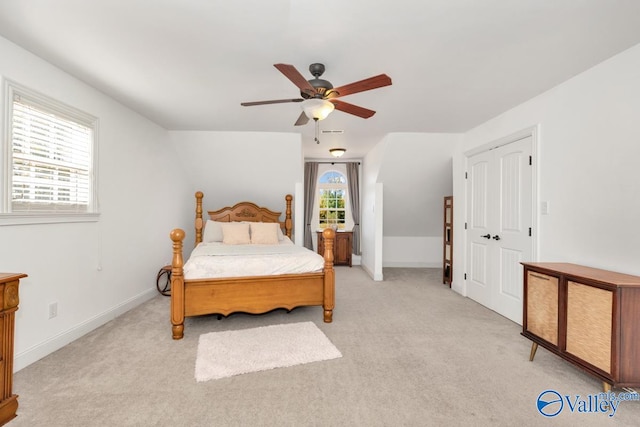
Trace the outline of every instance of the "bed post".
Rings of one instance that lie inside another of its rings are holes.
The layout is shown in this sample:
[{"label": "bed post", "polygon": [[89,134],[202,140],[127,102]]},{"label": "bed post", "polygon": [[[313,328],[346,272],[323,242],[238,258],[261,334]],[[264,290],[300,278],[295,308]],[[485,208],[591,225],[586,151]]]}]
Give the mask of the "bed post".
[{"label": "bed post", "polygon": [[170,237],[173,242],[173,248],[171,284],[171,312],[172,334],[174,340],[182,339],[184,333],[185,297],[183,269],[184,262],[182,252],[185,233],[182,229],[175,229],[170,232]]},{"label": "bed post", "polygon": [[292,195],[288,194],[285,198],[286,202],[285,221],[285,226],[286,236],[290,238],[291,238],[292,232],[292,212],[291,208],[292,200],[293,199]]},{"label": "bed post", "polygon": [[199,191],[195,193],[196,201],[196,207],[195,230],[195,245],[197,246],[198,243],[202,242],[203,224],[203,213],[202,206],[203,192]]},{"label": "bed post", "polygon": [[323,300],[324,318],[324,323],[331,323],[332,321],[333,310],[335,306],[335,272],[333,264],[334,259],[333,248],[334,247],[335,231],[331,228],[326,228],[322,233],[324,241],[324,296]]}]

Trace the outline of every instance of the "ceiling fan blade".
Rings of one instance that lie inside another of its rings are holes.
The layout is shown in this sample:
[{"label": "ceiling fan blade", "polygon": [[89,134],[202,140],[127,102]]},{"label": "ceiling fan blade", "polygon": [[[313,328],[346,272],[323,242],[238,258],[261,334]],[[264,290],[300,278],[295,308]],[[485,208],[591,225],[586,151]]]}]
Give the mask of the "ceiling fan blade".
[{"label": "ceiling fan blade", "polygon": [[264,105],[271,104],[284,103],[297,102],[301,102],[305,99],[301,98],[297,98],[295,99],[291,99],[269,100],[265,101],[245,102],[241,103],[241,106],[247,106]]},{"label": "ceiling fan blade", "polygon": [[385,74],[381,74],[373,77],[335,88],[330,90],[328,94],[325,94],[325,97],[330,99],[370,90],[390,85],[392,84],[391,78]]},{"label": "ceiling fan blade", "polygon": [[313,97],[316,93],[316,90],[293,65],[285,64],[274,64],[274,68],[275,67],[282,73],[292,82],[303,92]]},{"label": "ceiling fan blade", "polygon": [[304,125],[308,123],[309,119],[305,113],[303,111],[295,123],[295,126],[299,126]]},{"label": "ceiling fan blade", "polygon": [[333,99],[329,101],[334,104],[335,108],[336,109],[341,111],[347,113],[363,118],[367,119],[374,115],[377,112],[356,105]]}]

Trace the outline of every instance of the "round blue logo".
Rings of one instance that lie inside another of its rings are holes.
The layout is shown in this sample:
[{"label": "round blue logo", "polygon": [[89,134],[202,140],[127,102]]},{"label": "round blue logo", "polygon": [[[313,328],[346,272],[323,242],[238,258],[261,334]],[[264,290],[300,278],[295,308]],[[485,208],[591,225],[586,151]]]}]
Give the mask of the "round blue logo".
[{"label": "round blue logo", "polygon": [[563,409],[564,404],[562,397],[559,393],[554,390],[546,390],[539,395],[537,399],[537,408],[540,414],[547,417],[554,417],[560,413]]}]

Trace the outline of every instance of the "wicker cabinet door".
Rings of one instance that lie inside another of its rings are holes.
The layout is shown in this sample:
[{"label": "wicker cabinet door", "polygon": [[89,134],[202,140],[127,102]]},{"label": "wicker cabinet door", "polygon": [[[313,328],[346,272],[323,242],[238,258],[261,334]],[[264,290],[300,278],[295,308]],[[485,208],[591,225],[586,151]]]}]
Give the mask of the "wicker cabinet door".
[{"label": "wicker cabinet door", "polygon": [[613,312],[613,292],[603,289],[575,282],[569,280],[567,291],[567,317],[566,352],[572,354],[607,373],[611,373],[612,326]]},{"label": "wicker cabinet door", "polygon": [[543,339],[556,346],[558,345],[558,278],[553,276],[537,272],[527,271],[527,306],[526,323],[527,331]]}]

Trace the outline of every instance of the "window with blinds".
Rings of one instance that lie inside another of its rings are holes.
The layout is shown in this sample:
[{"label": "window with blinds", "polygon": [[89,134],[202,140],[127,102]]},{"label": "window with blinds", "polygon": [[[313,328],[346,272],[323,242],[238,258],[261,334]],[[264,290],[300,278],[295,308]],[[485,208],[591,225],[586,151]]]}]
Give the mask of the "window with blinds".
[{"label": "window with blinds", "polygon": [[7,184],[5,191],[6,207],[5,213],[24,214],[83,214],[96,213],[94,164],[95,138],[97,119],[87,114],[31,91],[9,81],[6,92],[9,97],[8,108],[8,162],[5,163],[9,169]]}]

